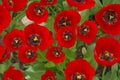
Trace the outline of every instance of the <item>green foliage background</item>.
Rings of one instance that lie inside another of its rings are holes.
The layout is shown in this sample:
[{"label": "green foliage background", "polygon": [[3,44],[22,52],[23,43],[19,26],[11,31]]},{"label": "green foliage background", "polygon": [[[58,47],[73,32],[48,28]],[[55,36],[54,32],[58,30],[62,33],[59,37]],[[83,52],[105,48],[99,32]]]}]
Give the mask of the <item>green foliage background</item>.
[{"label": "green foliage background", "polygon": [[[92,42],[94,43],[87,45],[89,44],[84,44],[84,43],[78,40],[77,41],[73,48],[68,49],[64,48],[63,51],[66,55],[65,61],[64,62],[57,65],[49,61],[45,58],[45,54],[47,50],[46,50],[42,52],[38,50],[38,56],[37,61],[31,64],[26,64],[25,67],[29,68],[23,72],[25,76],[28,80],[40,80],[41,75],[44,74],[46,69],[50,69],[54,71],[56,75],[57,79],[58,80],[65,80],[64,75],[64,70],[66,66],[66,65],[69,61],[74,60],[76,56],[75,52],[77,47],[81,45],[86,45],[87,48],[83,50],[84,55],[84,59],[85,59],[95,68],[93,69],[97,69],[98,65],[94,59],[93,55],[93,51],[95,46],[95,42]],[[9,27],[5,30],[4,30],[2,34],[0,34],[0,41],[2,44],[2,39],[5,34],[9,32],[14,28],[21,29],[23,30],[25,26],[26,25],[22,24],[21,19],[25,16],[25,12],[29,4],[35,1],[40,1],[38,0],[29,0],[27,5],[25,9],[23,11],[19,12],[11,12],[11,14],[13,18],[11,23]],[[57,13],[61,12],[59,11],[70,9],[65,1],[66,0],[58,0],[58,2],[55,6],[51,7],[50,6],[46,7],[49,12],[50,15],[48,20],[45,24],[46,27],[53,32],[53,36],[55,33],[53,26],[54,19]],[[104,6],[108,4],[120,4],[120,0],[103,0],[103,4],[101,4],[100,0],[95,0],[96,4],[94,8],[86,10],[80,12],[80,14],[82,18],[79,24],[79,25],[83,23],[86,20],[91,19],[91,16],[94,16],[96,12]],[[120,64],[118,63],[114,65],[113,64],[111,71],[107,72],[104,77],[103,80],[120,80]],[[9,59],[3,63],[0,63],[0,79],[1,79],[3,74],[7,69],[10,65],[14,65],[17,69],[20,69],[18,63],[13,64],[12,62],[11,64],[11,58]],[[106,35],[98,26],[99,30],[97,37],[104,35]],[[96,74],[93,80],[101,80],[99,76],[97,75]],[[55,40],[54,45],[57,45],[57,43]],[[0,0],[0,4],[1,2],[1,0]]]}]

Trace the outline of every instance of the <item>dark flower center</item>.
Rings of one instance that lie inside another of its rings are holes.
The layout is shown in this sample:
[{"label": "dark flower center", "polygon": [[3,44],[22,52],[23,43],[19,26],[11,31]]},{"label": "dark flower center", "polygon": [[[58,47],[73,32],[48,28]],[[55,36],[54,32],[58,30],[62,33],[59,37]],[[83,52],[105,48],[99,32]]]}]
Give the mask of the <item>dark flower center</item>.
[{"label": "dark flower center", "polygon": [[64,40],[66,41],[71,40],[72,36],[73,35],[69,32],[65,32],[63,35]]},{"label": "dark flower center", "polygon": [[34,57],[34,51],[32,50],[28,50],[26,53],[27,57],[31,59],[32,58]]},{"label": "dark flower center", "polygon": [[86,80],[85,75],[77,73],[75,75],[74,73],[71,80]]},{"label": "dark flower center", "polygon": [[103,16],[103,17],[106,23],[107,22],[109,24],[114,24],[117,20],[117,15],[115,11],[114,11],[109,10],[105,12]]},{"label": "dark flower center", "polygon": [[82,4],[85,3],[85,0],[75,0],[73,1],[78,2]]},{"label": "dark flower center", "polygon": [[53,50],[54,55],[57,57],[58,57],[62,54],[61,53],[59,49],[54,49],[56,50]]},{"label": "dark flower center", "polygon": [[28,38],[29,43],[34,46],[38,46],[40,44],[41,40],[39,35],[34,34],[32,35]]},{"label": "dark flower center", "polygon": [[84,25],[85,26],[81,26],[80,31],[80,32],[82,35],[86,35],[90,30],[89,27]]},{"label": "dark flower center", "polygon": [[113,54],[109,53],[111,52],[106,51],[104,53],[103,51],[100,55],[100,59],[105,60],[112,61],[114,59]]},{"label": "dark flower center", "polygon": [[38,15],[42,15],[44,11],[42,7],[40,6],[36,6],[35,9],[35,13]]},{"label": "dark flower center", "polygon": [[12,45],[16,48],[18,48],[22,43],[21,39],[19,38],[14,38],[13,42],[12,40]]},{"label": "dark flower center", "polygon": [[13,1],[12,0],[8,0],[9,5],[12,6],[13,6]]},{"label": "dark flower center", "polygon": [[53,78],[49,77],[45,80],[53,80]]},{"label": "dark flower center", "polygon": [[64,26],[70,26],[71,23],[70,20],[67,19],[67,17],[63,17],[58,21],[58,25],[59,27],[60,28]]}]

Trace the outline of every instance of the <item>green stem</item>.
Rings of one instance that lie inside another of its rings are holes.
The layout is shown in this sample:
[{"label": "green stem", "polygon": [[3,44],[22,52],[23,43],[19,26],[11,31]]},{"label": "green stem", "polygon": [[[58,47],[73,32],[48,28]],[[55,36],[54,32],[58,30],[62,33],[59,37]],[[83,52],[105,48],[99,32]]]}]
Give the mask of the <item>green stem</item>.
[{"label": "green stem", "polygon": [[104,76],[107,68],[105,65],[102,73],[102,80],[104,80]]}]

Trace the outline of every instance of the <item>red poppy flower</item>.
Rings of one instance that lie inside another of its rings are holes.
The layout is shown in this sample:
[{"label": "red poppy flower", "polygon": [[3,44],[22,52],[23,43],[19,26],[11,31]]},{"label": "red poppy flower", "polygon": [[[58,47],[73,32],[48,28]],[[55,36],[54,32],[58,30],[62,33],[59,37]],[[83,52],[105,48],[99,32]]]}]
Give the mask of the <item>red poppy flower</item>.
[{"label": "red poppy flower", "polygon": [[3,4],[8,10],[13,11],[19,11],[23,10],[23,9],[26,5],[27,4],[27,0],[2,0]]},{"label": "red poppy flower", "polygon": [[0,57],[0,62],[3,62],[10,57],[10,51],[3,46],[0,45],[0,52],[1,50]]},{"label": "red poppy flower", "polygon": [[79,10],[83,10],[92,8],[93,6],[94,8],[95,2],[94,0],[67,0],[68,5],[71,7],[75,7]]},{"label": "red poppy flower", "polygon": [[97,62],[102,65],[106,66],[110,66],[114,64],[118,61],[118,59],[120,56],[119,57],[120,51],[120,46],[118,41],[113,38],[101,37],[97,40],[96,45],[94,51],[94,56]]},{"label": "red poppy flower", "polygon": [[74,30],[70,27],[64,27],[62,28],[57,32],[55,36],[56,36],[56,40],[57,40],[59,45],[66,48],[70,48],[70,47],[74,46],[74,45],[76,41],[76,34],[75,30]]},{"label": "red poppy flower", "polygon": [[18,57],[19,58],[21,62],[26,63],[30,63],[35,61],[37,57],[36,50],[35,48],[31,47],[29,47],[25,45],[26,46],[21,46],[23,47],[19,48]]},{"label": "red poppy flower", "polygon": [[119,9],[120,5],[118,4],[110,4],[106,6],[105,6],[100,10],[96,13],[95,18],[98,23],[103,31],[107,33],[108,34],[115,35],[120,34],[120,24],[119,26],[120,22],[120,7]]},{"label": "red poppy flower", "polygon": [[27,18],[35,22],[35,23],[39,23],[37,24],[47,21],[48,17],[48,12],[41,3],[37,2],[34,2],[30,4],[26,12],[26,16],[29,17]]},{"label": "red poppy flower", "polygon": [[48,5],[52,6],[56,4],[57,2],[57,0],[42,0],[39,2],[45,6],[49,6]]},{"label": "red poppy flower", "polygon": [[65,75],[66,80],[92,80],[95,74],[94,68],[86,61],[82,59],[79,59],[72,61],[67,64],[66,68],[64,73]]},{"label": "red poppy flower", "polygon": [[5,35],[3,39],[5,45],[8,49],[13,50],[18,50],[19,47],[25,44],[25,40],[24,33],[22,30],[13,29],[15,30],[13,30]]},{"label": "red poppy flower", "polygon": [[93,21],[87,21],[89,20],[86,21],[79,27],[77,29],[78,38],[84,42],[86,43],[90,43],[93,42],[96,37],[96,35],[98,31],[98,29],[95,22]]},{"label": "red poppy flower", "polygon": [[11,66],[8,68],[9,69],[5,71],[3,76],[2,79],[3,80],[26,80],[24,77],[23,73],[19,70],[15,70],[13,66]]},{"label": "red poppy flower", "polygon": [[46,70],[45,75],[44,73],[41,77],[41,80],[57,80],[55,77],[54,73],[50,70]]},{"label": "red poppy flower", "polygon": [[46,58],[51,61],[55,63],[56,64],[58,64],[64,61],[65,57],[64,51],[63,53],[61,49],[62,48],[55,46],[53,47],[52,47],[49,49],[48,50],[46,54]]},{"label": "red poppy flower", "polygon": [[26,38],[26,42],[28,45],[33,47],[33,46],[40,49],[40,50],[44,50],[53,43],[53,40],[51,35],[50,32],[46,27],[35,24],[31,24],[27,26],[27,28],[26,26],[24,30]]},{"label": "red poppy flower", "polygon": [[79,13],[77,11],[73,10],[63,10],[62,12],[58,13],[55,19],[54,24],[54,28],[57,32],[60,28],[67,26],[70,27],[70,26],[74,28],[75,29],[77,25],[80,21],[81,17]]},{"label": "red poppy flower", "polygon": [[0,34],[3,30],[4,29],[9,26],[9,25],[11,21],[11,16],[7,9],[2,5],[0,5]]}]

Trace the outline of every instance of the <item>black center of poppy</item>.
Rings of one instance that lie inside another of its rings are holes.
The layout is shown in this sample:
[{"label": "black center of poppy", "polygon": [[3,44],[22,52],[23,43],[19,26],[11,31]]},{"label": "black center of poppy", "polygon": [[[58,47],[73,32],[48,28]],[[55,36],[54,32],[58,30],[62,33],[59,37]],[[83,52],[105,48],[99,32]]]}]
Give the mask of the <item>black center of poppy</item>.
[{"label": "black center of poppy", "polygon": [[64,40],[68,41],[69,40],[72,38],[72,34],[69,32],[65,32],[63,35]]},{"label": "black center of poppy", "polygon": [[57,57],[59,57],[61,54],[60,50],[56,49],[54,50],[53,51],[54,55]]},{"label": "black center of poppy", "polygon": [[105,12],[103,16],[104,20],[109,24],[114,24],[117,20],[117,16],[115,11],[111,11],[109,10]]},{"label": "black center of poppy", "polygon": [[34,51],[32,50],[28,50],[26,53],[27,57],[31,59],[32,58],[34,57]]},{"label": "black center of poppy", "polygon": [[42,7],[40,6],[36,6],[35,9],[36,14],[38,15],[42,15],[43,13],[44,12]]},{"label": "black center of poppy", "polygon": [[89,31],[89,27],[87,26],[81,26],[80,31],[80,32],[82,35],[86,35]]},{"label": "black center of poppy", "polygon": [[34,35],[36,34],[32,35],[28,38],[29,43],[34,46],[38,46],[40,44],[41,40],[39,35]]},{"label": "black center of poppy", "polygon": [[12,40],[12,45],[17,48],[22,44],[22,42],[20,38],[14,38],[13,42]]},{"label": "black center of poppy", "polygon": [[49,77],[45,80],[53,80],[53,78]]},{"label": "black center of poppy", "polygon": [[75,0],[73,1],[78,2],[83,4],[85,1],[86,0]]},{"label": "black center of poppy", "polygon": [[75,74],[73,74],[72,79],[73,80],[86,80],[85,75],[77,73]]},{"label": "black center of poppy", "polygon": [[58,25],[60,28],[64,26],[70,26],[70,19],[69,21],[66,17],[62,17],[58,22]]},{"label": "black center of poppy", "polygon": [[12,0],[8,0],[9,5],[12,6],[13,6],[13,1]]},{"label": "black center of poppy", "polygon": [[113,54],[109,53],[111,52],[106,51],[104,53],[103,51],[100,55],[100,59],[105,60],[112,61],[114,59]]}]

